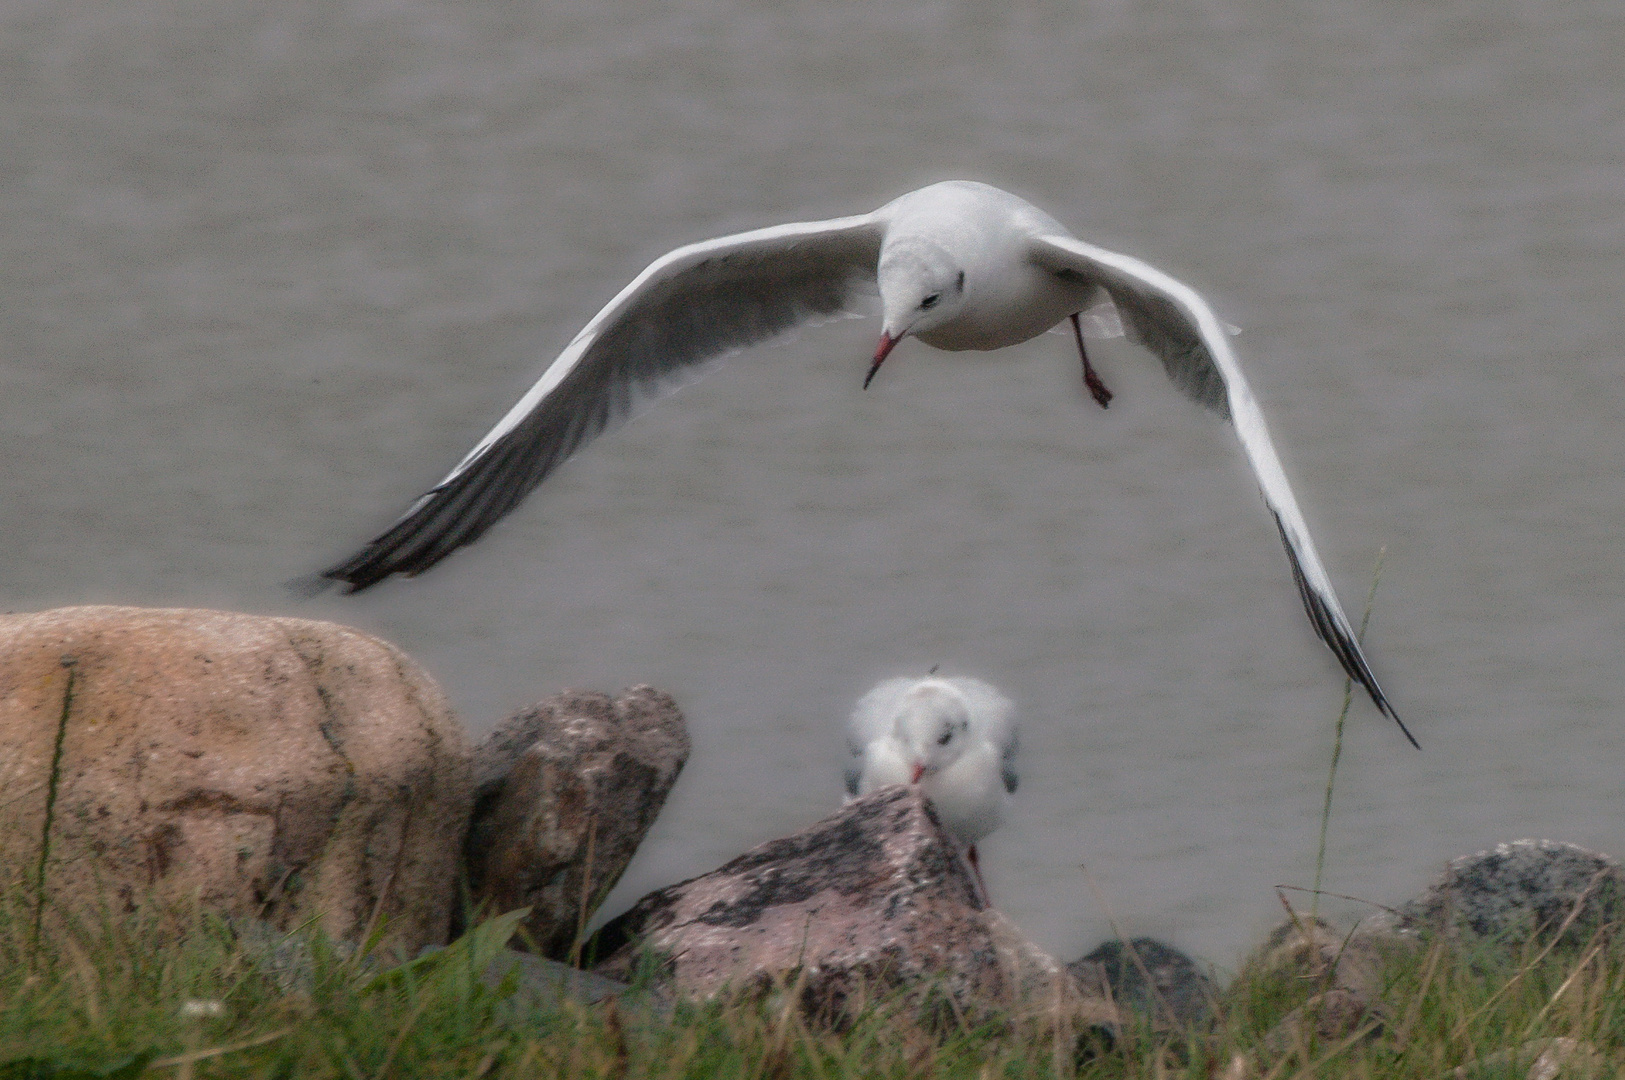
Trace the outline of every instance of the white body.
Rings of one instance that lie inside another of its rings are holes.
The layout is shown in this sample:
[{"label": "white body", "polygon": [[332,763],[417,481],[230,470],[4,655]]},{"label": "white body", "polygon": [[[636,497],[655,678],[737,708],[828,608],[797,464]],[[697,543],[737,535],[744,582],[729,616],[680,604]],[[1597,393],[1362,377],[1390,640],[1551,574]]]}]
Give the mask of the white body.
[{"label": "white body", "polygon": [[[928,345],[948,351],[993,350],[1020,343],[1044,333],[1071,314],[1082,309],[1098,289],[1092,284],[1068,282],[1029,259],[1028,238],[1034,235],[1066,235],[1066,230],[1048,215],[1024,201],[988,185],[951,180],[903,195],[877,212],[888,218],[888,248],[924,235],[966,274],[965,297],[952,318],[912,332],[907,326],[886,326],[895,338],[910,333]],[[882,249],[881,264],[887,262],[887,249]]]},{"label": "white body", "polygon": [[845,774],[849,799],[885,786],[915,783],[934,806],[945,829],[969,847],[1001,826],[1006,808],[1019,780],[1014,766],[1019,741],[1011,703],[992,686],[971,678],[928,677],[921,679],[894,678],[878,685],[859,701],[848,724],[847,740],[850,757]]}]

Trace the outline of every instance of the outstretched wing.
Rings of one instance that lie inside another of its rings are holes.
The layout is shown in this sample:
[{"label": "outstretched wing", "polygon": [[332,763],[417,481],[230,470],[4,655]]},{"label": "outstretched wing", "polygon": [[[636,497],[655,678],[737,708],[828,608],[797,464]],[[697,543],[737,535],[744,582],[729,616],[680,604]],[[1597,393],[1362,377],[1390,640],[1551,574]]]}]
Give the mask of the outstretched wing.
[{"label": "outstretched wing", "polygon": [[884,225],[877,214],[782,225],[684,246],[656,260],[595,316],[512,409],[443,480],[422,496],[386,531],[348,559],[322,572],[322,577],[347,582],[355,592],[396,573],[420,574],[461,546],[475,541],[576,450],[630,413],[636,398],[672,388],[686,369],[776,336],[807,320],[836,315],[847,307],[857,284],[874,279]]},{"label": "outstretched wing", "polygon": [[843,771],[848,795],[856,798],[861,783],[867,749],[871,743],[891,732],[897,711],[906,696],[921,681],[916,678],[894,677],[877,684],[857,702],[847,724],[846,733],[847,760]]},{"label": "outstretched wing", "polygon": [[1365,688],[1380,711],[1394,719],[1412,745],[1418,745],[1389,702],[1373,674],[1322,563],[1272,443],[1261,410],[1235,358],[1225,328],[1202,297],[1190,287],[1138,259],[1104,250],[1066,235],[1044,235],[1030,240],[1033,261],[1064,278],[1103,287],[1118,309],[1129,335],[1159,356],[1170,378],[1189,396],[1231,419],[1287,550],[1298,589],[1314,627],[1350,677]]}]

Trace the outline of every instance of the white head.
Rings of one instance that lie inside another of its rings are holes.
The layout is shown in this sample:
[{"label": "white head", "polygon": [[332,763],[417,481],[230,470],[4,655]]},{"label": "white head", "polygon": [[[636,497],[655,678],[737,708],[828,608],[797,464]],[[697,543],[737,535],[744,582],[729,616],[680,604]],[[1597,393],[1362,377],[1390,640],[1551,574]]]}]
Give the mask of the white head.
[{"label": "white head", "polygon": [[907,238],[883,247],[877,271],[877,282],[883,309],[883,332],[865,383],[865,389],[893,347],[904,337],[928,331],[954,318],[964,304],[966,272],[949,253],[937,244],[918,238]]},{"label": "white head", "polygon": [[910,762],[912,783],[917,783],[924,777],[934,775],[957,761],[968,744],[970,718],[965,699],[945,682],[932,680],[922,682],[908,692],[899,706],[894,720],[893,737],[905,750]]}]

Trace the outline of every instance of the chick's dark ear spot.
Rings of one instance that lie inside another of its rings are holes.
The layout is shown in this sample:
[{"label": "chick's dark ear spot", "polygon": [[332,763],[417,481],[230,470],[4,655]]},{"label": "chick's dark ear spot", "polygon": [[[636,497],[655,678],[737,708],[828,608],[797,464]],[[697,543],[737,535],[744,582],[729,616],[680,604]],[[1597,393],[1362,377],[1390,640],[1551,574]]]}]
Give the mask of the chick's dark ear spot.
[{"label": "chick's dark ear spot", "polygon": [[956,286],[957,291],[963,292],[966,276],[964,271],[960,270],[957,277]]}]

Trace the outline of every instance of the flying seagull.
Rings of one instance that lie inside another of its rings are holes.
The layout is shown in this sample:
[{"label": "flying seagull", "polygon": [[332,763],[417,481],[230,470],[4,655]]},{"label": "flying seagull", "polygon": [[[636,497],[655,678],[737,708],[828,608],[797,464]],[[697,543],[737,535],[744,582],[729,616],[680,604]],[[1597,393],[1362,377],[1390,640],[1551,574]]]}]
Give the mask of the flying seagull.
[{"label": "flying seagull", "polygon": [[862,293],[878,288],[883,314],[882,333],[864,384],[868,385],[898,342],[910,335],[944,350],[991,350],[1026,341],[1071,318],[1088,390],[1103,408],[1112,398],[1086,352],[1078,313],[1107,299],[1130,337],[1159,357],[1173,382],[1193,399],[1232,421],[1286,548],[1296,583],[1314,628],[1348,673],[1417,746],[1382,690],[1340,605],[1271,441],[1260,408],[1231,350],[1225,326],[1195,290],[1140,260],[1082,242],[1042,211],[1014,195],[981,183],[948,180],[905,194],[870,214],[768,227],[683,246],[655,260],[593,317],[515,405],[450,472],[383,533],[322,575],[360,591],[394,574],[418,575],[485,532],[572,453],[630,412],[635,396],[662,391],[693,366],[772,338],[809,320],[841,314]]},{"label": "flying seagull", "polygon": [[848,762],[844,771],[848,800],[892,784],[915,785],[932,803],[944,828],[967,848],[968,861],[986,898],[975,844],[1001,826],[1005,808],[1020,781],[1014,765],[1019,743],[1011,703],[991,685],[973,678],[929,676],[925,678],[893,678],[880,683],[858,701],[847,727]]}]

